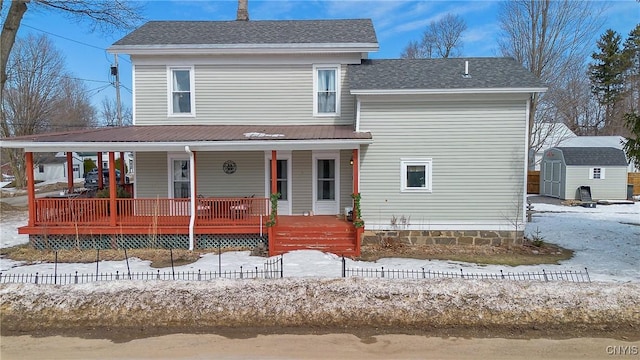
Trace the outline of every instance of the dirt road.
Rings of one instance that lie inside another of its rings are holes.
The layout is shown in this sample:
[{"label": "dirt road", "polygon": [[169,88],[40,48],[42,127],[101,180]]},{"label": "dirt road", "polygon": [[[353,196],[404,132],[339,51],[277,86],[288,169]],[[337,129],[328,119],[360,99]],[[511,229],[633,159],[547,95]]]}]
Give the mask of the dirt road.
[{"label": "dirt road", "polygon": [[600,338],[582,338],[558,340],[546,339],[532,339],[528,340],[496,338],[486,339],[460,338],[439,338],[414,335],[384,335],[362,338],[348,334],[306,335],[260,335],[249,338],[228,338],[217,335],[174,334],[165,336],[146,338],[119,343],[101,339],[86,339],[56,336],[40,338],[28,336],[1,337],[0,356],[3,360],[56,359],[373,359],[579,359],[584,360],[610,358],[639,359],[640,343]]}]

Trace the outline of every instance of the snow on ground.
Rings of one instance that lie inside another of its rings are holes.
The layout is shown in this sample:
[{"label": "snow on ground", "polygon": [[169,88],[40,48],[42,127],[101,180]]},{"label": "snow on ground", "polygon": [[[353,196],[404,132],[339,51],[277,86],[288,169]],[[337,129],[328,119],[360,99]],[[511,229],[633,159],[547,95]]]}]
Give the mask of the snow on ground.
[{"label": "snow on ground", "polygon": [[139,335],[144,329],[176,327],[193,331],[232,327],[275,328],[281,330],[293,327],[356,329],[395,329],[478,328],[493,331],[498,327],[532,329],[559,329],[563,336],[581,330],[593,335],[595,331],[615,331],[636,332],[640,322],[636,306],[640,300],[640,283],[556,283],[490,280],[432,279],[428,281],[404,279],[365,279],[359,278],[331,279],[289,278],[276,281],[218,279],[214,281],[117,281],[72,285],[46,286],[34,284],[0,284],[0,299],[3,315],[3,330],[17,331],[21,334],[41,329],[76,328],[83,332],[87,329],[106,328],[118,332],[118,328],[133,329]]},{"label": "snow on ground", "polygon": [[[537,203],[532,222],[527,224],[526,232],[529,236],[537,234],[546,242],[555,244],[575,251],[574,256],[558,265],[510,266],[484,265],[445,261],[392,258],[382,259],[376,262],[367,262],[347,260],[347,267],[398,269],[428,270],[435,271],[476,273],[523,272],[536,271],[582,271],[587,267],[592,281],[623,282],[640,282],[640,203],[619,205],[599,205],[595,208],[572,207]],[[335,255],[314,251],[295,251],[284,255],[284,277],[318,277],[335,278],[341,276],[341,258]],[[250,256],[248,251],[222,253],[220,258],[215,254],[207,254],[195,263],[176,267],[174,271],[217,271],[220,263],[224,272],[257,267],[261,270],[266,258]],[[29,242],[27,235],[18,235],[16,228],[26,224],[26,213],[17,212],[1,218],[0,247],[8,247]],[[0,273],[53,273],[54,264],[25,265],[5,258],[0,258]],[[96,263],[84,264],[58,264],[58,274],[75,272],[91,274],[96,272]],[[126,261],[100,261],[98,269],[102,273],[126,272]],[[150,267],[150,262],[132,258],[128,261],[132,272],[158,271]],[[166,267],[162,272],[172,270]]]}]

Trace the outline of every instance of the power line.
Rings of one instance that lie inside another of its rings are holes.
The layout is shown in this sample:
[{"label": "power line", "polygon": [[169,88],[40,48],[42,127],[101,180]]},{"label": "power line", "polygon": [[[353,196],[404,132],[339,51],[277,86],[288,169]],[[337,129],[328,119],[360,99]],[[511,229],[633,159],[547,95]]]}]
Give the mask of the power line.
[{"label": "power line", "polygon": [[40,29],[31,26],[24,23],[21,23],[21,25],[32,29],[38,31],[45,33],[49,35],[73,42],[86,46],[105,51],[105,49],[94,45],[89,44],[76,40],[59,35]]},{"label": "power line", "polygon": [[111,84],[111,82],[109,81],[101,80],[97,80],[87,79],[75,77],[63,75],[59,75],[59,77],[64,78],[83,81],[87,82],[91,82],[106,83]]},{"label": "power line", "polygon": [[[69,41],[82,45],[97,49],[105,52],[106,54],[106,49],[101,47],[86,43],[76,40],[63,36],[53,33],[28,25],[23,22],[21,25],[34,30],[56,37]],[[121,60],[123,60],[130,63],[131,62],[124,58]]]}]

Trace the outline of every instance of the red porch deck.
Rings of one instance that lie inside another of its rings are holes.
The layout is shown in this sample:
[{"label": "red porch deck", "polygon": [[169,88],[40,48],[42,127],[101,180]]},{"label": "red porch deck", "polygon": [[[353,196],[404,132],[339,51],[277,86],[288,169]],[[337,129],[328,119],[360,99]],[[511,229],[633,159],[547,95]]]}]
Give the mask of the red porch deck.
[{"label": "red porch deck", "polygon": [[[19,233],[33,235],[166,235],[189,234],[191,216],[190,199],[116,199],[113,204],[109,198],[40,198],[35,200],[35,218],[32,224],[19,228]],[[355,256],[359,255],[359,233],[352,223],[335,216],[278,216],[276,224],[273,228],[269,229],[266,224],[269,219],[269,203],[267,198],[198,198],[193,234],[269,234],[270,255],[280,254],[290,251],[304,249],[313,249],[330,252],[340,255]]]}]

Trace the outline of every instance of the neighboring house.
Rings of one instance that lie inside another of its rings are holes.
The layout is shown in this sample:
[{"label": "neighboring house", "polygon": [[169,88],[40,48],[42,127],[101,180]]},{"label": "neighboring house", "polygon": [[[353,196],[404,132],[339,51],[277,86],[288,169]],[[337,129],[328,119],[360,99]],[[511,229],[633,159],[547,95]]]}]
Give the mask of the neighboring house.
[{"label": "neighboring house", "polygon": [[[84,160],[92,160],[98,167],[98,161],[99,161],[97,152],[78,152],[78,157]],[[124,152],[125,163],[127,167],[128,172],[131,173],[133,172],[133,153],[129,152]],[[109,168],[108,156],[108,152],[101,152],[101,165],[104,170]],[[122,154],[121,152],[115,152],[115,160],[119,159]]]},{"label": "neighboring house", "polygon": [[2,179],[1,177],[0,181],[6,182],[10,182],[14,180],[13,171],[11,168],[10,163],[5,163],[1,165],[0,166],[0,172],[2,175]]},{"label": "neighboring house", "polygon": [[[53,154],[44,154],[36,159],[34,169],[34,179],[37,181],[50,181],[68,178],[68,170],[66,153]],[[73,152],[72,159],[72,168],[73,174],[72,179],[82,178],[84,175],[82,159]]]},{"label": "neighboring house", "polygon": [[542,169],[540,174],[541,188],[541,195],[564,199],[580,199],[579,188],[589,186],[592,200],[627,200],[627,162],[623,151],[612,147],[556,147],[546,151],[541,165]]},{"label": "neighboring house", "polygon": [[533,127],[532,140],[530,141],[531,145],[529,160],[529,170],[540,170],[540,163],[542,160],[544,152],[552,147],[563,146],[568,141],[577,137],[564,123],[536,122]]},{"label": "neighboring house", "polygon": [[[251,246],[267,240],[271,254],[302,248],[322,249],[345,255],[359,254],[360,241],[402,235],[418,243],[508,244],[524,220],[527,161],[527,108],[532,95],[546,90],[542,83],[511,58],[490,58],[401,60],[368,60],[368,54],[379,49],[372,21],[360,20],[250,21],[152,21],[116,42],[108,51],[130,55],[133,71],[134,126],[96,129],[69,134],[55,134],[3,140],[2,146],[25,148],[28,154],[49,149],[84,151],[107,151],[111,162],[119,151],[132,151],[136,175],[135,199],[110,199],[108,208],[83,213],[78,227],[77,214],[67,215],[56,234],[84,235],[109,243],[107,235],[116,234],[136,246],[145,246],[147,239],[166,247]],[[30,234],[36,244],[50,230],[53,221],[35,219],[19,231]],[[342,220],[352,209],[356,218],[353,224]]]}]

